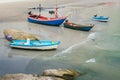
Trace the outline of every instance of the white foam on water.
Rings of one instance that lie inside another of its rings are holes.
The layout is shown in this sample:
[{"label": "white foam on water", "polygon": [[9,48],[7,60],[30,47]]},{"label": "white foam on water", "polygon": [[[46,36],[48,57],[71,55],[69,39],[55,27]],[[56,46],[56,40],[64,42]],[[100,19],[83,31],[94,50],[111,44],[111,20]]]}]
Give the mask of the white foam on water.
[{"label": "white foam on water", "polygon": [[96,62],[96,60],[97,59],[94,58],[90,59],[84,62],[89,63],[91,62],[92,63]]},{"label": "white foam on water", "polygon": [[67,54],[72,53],[72,50],[77,47],[80,46],[81,46],[87,42],[91,40],[94,41],[96,37],[95,38],[95,33],[90,33],[92,34],[89,34],[86,40],[79,43],[73,45],[64,50],[63,51],[56,54],[52,57],[52,58],[61,56]]},{"label": "white foam on water", "polygon": [[69,47],[61,52],[60,52],[53,56],[54,57],[58,57],[63,55],[68,54],[72,52],[72,48],[73,49],[86,43],[88,40],[85,40],[85,41],[75,44]]},{"label": "white foam on water", "polygon": [[96,33],[92,33],[88,35],[88,39],[91,40],[95,41],[96,37]]}]

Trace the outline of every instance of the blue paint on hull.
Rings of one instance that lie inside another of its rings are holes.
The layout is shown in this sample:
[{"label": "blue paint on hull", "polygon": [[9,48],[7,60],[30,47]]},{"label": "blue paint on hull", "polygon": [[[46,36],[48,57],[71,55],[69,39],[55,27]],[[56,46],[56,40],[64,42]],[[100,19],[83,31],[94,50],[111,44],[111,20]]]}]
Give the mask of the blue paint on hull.
[{"label": "blue paint on hull", "polygon": [[53,20],[39,20],[32,18],[28,17],[28,22],[30,22],[34,23],[47,25],[58,26],[62,24],[65,20],[66,18],[59,19]]},{"label": "blue paint on hull", "polygon": [[70,28],[76,30],[88,31],[91,30],[92,27],[83,27],[75,28],[71,26],[68,27],[67,25],[66,28]]},{"label": "blue paint on hull", "polygon": [[60,43],[60,41],[56,41],[44,40],[11,40],[13,41],[9,42],[9,46],[13,48],[26,49],[28,49],[31,50],[29,49],[34,50],[53,50],[57,49],[57,48]]},{"label": "blue paint on hull", "polygon": [[51,46],[60,44],[60,41],[56,41],[44,40],[31,40],[29,44],[25,45],[27,44],[23,44],[27,42],[27,40],[11,40],[13,41],[9,43],[9,45],[16,46],[27,46],[36,47],[47,46]]},{"label": "blue paint on hull", "polygon": [[108,22],[109,20],[109,18],[103,16],[99,16],[97,17],[93,17],[93,20],[98,21],[104,22]]},{"label": "blue paint on hull", "polygon": [[77,27],[73,25],[69,25],[65,23],[64,22],[64,27],[76,30],[89,31],[93,28],[94,25],[88,26],[82,26],[76,25],[79,27]]}]

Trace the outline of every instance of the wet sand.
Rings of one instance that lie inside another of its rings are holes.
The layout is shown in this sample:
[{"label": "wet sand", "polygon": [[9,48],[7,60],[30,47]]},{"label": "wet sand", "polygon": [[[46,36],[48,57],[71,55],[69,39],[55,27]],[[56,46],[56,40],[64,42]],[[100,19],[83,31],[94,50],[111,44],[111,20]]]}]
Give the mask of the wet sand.
[{"label": "wet sand", "polygon": [[31,0],[29,1],[21,1],[5,3],[0,3],[0,22],[1,26],[0,33],[0,38],[4,38],[4,34],[3,33],[4,29],[6,29],[10,28],[23,30],[27,32],[29,32],[35,35],[39,39],[43,39],[56,40],[61,41],[62,45],[61,46],[62,49],[65,49],[72,45],[76,44],[82,41],[86,40],[89,34],[94,32],[98,30],[99,30],[96,26],[90,31],[88,32],[72,30],[73,29],[67,29],[63,27],[63,25],[59,26],[61,27],[49,26],[43,25],[31,23],[27,22],[27,18],[28,8],[36,6],[40,3],[43,4],[41,5],[47,7],[51,6],[55,6],[57,2],[58,5],[65,6],[65,8],[59,10],[62,15],[66,15],[70,14],[71,15],[67,18],[70,20],[77,23],[93,23],[93,24],[95,23],[91,21],[91,16],[93,16],[94,12],[94,11],[90,13],[88,12],[86,13],[87,8],[98,6],[98,7],[102,5],[106,5],[108,3],[112,1],[108,0],[103,0],[99,1],[95,0],[93,1],[95,2],[91,3],[92,0],[88,1],[89,2],[82,0],[61,0],[56,2],[56,0],[49,0],[51,1],[45,0]]},{"label": "wet sand", "polygon": [[[38,4],[42,4],[42,6],[49,7],[53,6],[51,7],[56,6],[56,0],[46,1],[48,0],[28,0],[30,1],[26,0],[27,1],[23,0],[25,1],[10,2],[6,3],[8,2],[4,3],[0,3],[0,19],[1,17],[0,21],[2,22],[13,21],[21,21],[26,20],[28,9],[30,7],[34,7],[38,5]],[[72,2],[73,0],[68,1],[70,0],[63,1],[65,0],[60,0],[62,1],[57,2],[58,5],[64,3],[64,4],[68,2]]]},{"label": "wet sand", "polygon": [[[2,38],[4,37],[3,32],[4,29],[10,28],[24,30],[27,32],[29,32],[36,35],[39,39],[43,39],[58,40],[62,42],[62,44],[66,45],[66,47],[67,47],[77,42],[84,39],[85,37],[79,32],[81,31],[70,30],[72,29],[66,29],[61,26],[62,27],[49,26],[37,24],[29,23],[27,21],[27,12],[29,11],[28,9],[29,7],[33,7],[38,5],[40,3],[44,6],[48,7],[51,6],[55,6],[56,4],[56,0],[49,1],[43,0],[45,1],[37,0],[32,0],[28,1],[22,1],[6,3],[0,3],[0,22],[1,26],[0,33],[0,37]],[[70,3],[74,1],[72,0],[65,0],[67,1],[61,0],[63,1],[58,1],[57,4],[62,4],[62,5],[69,2]],[[68,10],[66,9],[61,9],[62,14],[65,15],[66,15],[66,11],[64,12],[63,10]],[[70,43],[66,43],[67,42],[68,42]],[[67,44],[71,44],[69,45]],[[75,34],[72,34],[73,33]]]}]

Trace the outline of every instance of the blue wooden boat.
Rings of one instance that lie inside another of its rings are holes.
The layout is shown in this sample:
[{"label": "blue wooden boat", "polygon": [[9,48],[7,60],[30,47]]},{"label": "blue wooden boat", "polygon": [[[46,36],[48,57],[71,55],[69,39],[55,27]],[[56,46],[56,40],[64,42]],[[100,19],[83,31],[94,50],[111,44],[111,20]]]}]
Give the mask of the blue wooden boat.
[{"label": "blue wooden boat", "polygon": [[93,20],[103,22],[108,22],[109,21],[109,17],[100,16],[94,15],[93,18]]},{"label": "blue wooden boat", "polygon": [[34,23],[43,24],[47,25],[58,26],[62,24],[66,19],[68,17],[64,17],[54,18],[50,18],[43,16],[35,15],[31,15],[28,17],[28,21]]},{"label": "blue wooden boat", "polygon": [[89,31],[94,27],[94,24],[88,24],[82,25],[70,22],[65,22],[64,25],[64,27],[76,30]]},{"label": "blue wooden boat", "polygon": [[[60,25],[66,20],[67,16],[59,16],[58,13],[58,8],[60,8],[56,6],[55,8],[52,8],[54,10],[49,11],[49,14],[54,15],[56,16],[51,18],[49,17],[47,17],[43,15],[41,15],[41,10],[50,9],[51,9],[51,8],[45,8],[41,7],[41,3],[38,8],[37,6],[38,11],[39,9],[39,14],[32,14],[31,10],[28,14],[29,14],[28,18],[28,22],[36,23],[41,24],[50,25],[55,26],[59,26]],[[35,8],[30,8],[33,9],[37,9]]]},{"label": "blue wooden boat", "polygon": [[13,48],[18,48],[25,49],[29,49],[42,50],[52,50],[57,49],[57,48],[60,43],[60,41],[56,41],[44,40],[32,40],[29,39],[25,40],[11,40],[13,41],[9,42],[9,46]]}]

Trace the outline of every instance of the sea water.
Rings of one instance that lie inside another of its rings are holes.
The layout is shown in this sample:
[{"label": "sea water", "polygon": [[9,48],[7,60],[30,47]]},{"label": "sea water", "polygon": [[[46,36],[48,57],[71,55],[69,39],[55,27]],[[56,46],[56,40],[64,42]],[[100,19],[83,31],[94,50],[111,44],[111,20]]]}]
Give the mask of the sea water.
[{"label": "sea water", "polygon": [[[46,69],[54,68],[57,69],[59,68],[72,69],[86,74],[82,76],[75,79],[78,80],[119,80],[120,78],[120,43],[119,45],[120,39],[120,23],[119,25],[120,17],[120,4],[118,3],[114,3],[116,4],[113,4],[95,7],[93,6],[84,8],[84,11],[80,11],[81,8],[78,8],[79,6],[76,8],[73,7],[68,10],[73,11],[71,16],[70,19],[72,21],[76,20],[76,22],[81,22],[81,21],[95,24],[95,27],[89,32],[70,30],[71,29],[61,28],[61,29],[54,27],[54,28],[42,26],[42,27],[46,27],[42,30],[40,28],[39,31],[41,31],[48,39],[52,35],[45,35],[48,33],[43,30],[48,29],[46,31],[52,30],[51,34],[55,32],[60,36],[57,36],[58,40],[61,39],[62,42],[60,46],[57,50],[53,51],[32,51],[24,50],[12,49],[7,45],[5,40],[1,38],[0,47],[0,75],[3,75],[9,73],[31,73],[42,74],[42,72]],[[99,22],[93,21],[91,19],[92,15],[97,13],[99,15],[103,15],[108,16],[110,17],[110,21],[106,23]],[[28,25],[34,27],[31,29],[37,31],[40,26],[36,25],[37,24],[30,24]],[[80,39],[77,37],[83,37],[84,39],[78,41],[71,37],[74,37],[78,39]],[[79,15],[80,18],[81,16],[81,19],[77,19]],[[66,37],[66,39],[62,39],[60,38]],[[26,24],[24,21],[22,24]],[[11,23],[12,26],[15,23]],[[4,26],[7,24],[1,24]],[[71,38],[68,41],[67,38]],[[20,25],[19,21],[17,24]],[[65,45],[65,42],[67,46],[63,46]],[[36,27],[34,26],[38,26],[39,27]],[[77,16],[75,17],[76,14]]]}]

